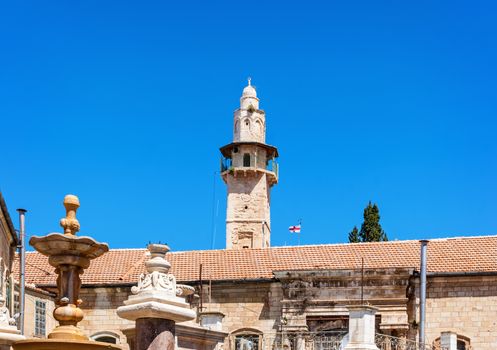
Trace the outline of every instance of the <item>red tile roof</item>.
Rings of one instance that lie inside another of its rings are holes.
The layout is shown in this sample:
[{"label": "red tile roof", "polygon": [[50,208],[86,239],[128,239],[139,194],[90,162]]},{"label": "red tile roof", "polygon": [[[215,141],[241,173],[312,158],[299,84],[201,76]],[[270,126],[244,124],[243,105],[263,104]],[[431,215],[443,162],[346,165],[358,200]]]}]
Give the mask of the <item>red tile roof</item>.
[{"label": "red tile roof", "polygon": [[[178,281],[188,282],[199,280],[199,265],[203,263],[203,278],[215,280],[242,280],[269,279],[273,277],[272,271],[285,270],[340,269],[355,269],[361,267],[361,258],[364,258],[365,268],[419,268],[420,245],[419,241],[391,241],[386,242],[278,247],[259,249],[190,251],[168,253],[167,258],[172,264],[171,272],[176,275]],[[497,272],[497,236],[472,237],[434,239],[428,245],[428,272],[454,273],[481,272]],[[94,260],[82,276],[83,284],[105,285],[136,283],[138,277],[144,270],[144,262],[148,257],[146,249],[114,249]],[[36,252],[28,252],[27,256],[26,281],[38,285],[55,285],[55,274],[46,257]]]}]

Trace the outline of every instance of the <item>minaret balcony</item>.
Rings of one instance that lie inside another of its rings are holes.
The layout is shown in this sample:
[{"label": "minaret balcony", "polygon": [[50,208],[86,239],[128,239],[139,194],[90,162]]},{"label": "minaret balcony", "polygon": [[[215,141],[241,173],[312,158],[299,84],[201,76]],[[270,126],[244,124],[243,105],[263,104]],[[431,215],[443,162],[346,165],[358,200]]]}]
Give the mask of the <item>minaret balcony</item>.
[{"label": "minaret balcony", "polygon": [[228,175],[239,176],[246,176],[255,175],[258,173],[266,173],[268,180],[271,185],[276,184],[278,181],[279,165],[274,158],[262,163],[256,159],[251,158],[247,161],[244,161],[243,164],[233,164],[233,159],[226,157],[221,157],[221,169],[220,169],[222,178],[226,183],[226,178]]}]

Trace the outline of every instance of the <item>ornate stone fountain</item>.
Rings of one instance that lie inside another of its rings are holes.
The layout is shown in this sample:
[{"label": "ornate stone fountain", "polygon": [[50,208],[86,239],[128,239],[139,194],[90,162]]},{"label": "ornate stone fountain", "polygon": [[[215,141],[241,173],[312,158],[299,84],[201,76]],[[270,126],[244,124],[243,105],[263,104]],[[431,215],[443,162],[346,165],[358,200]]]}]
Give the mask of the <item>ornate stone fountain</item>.
[{"label": "ornate stone fountain", "polygon": [[169,272],[171,265],[164,257],[169,250],[169,246],[162,244],[149,244],[147,248],[150,252],[151,258],[145,264],[147,273],[140,276],[138,284],[131,289],[133,294],[117,310],[117,314],[122,318],[135,321],[135,339],[133,349],[138,350],[173,350],[175,346],[175,323],[192,320],[196,317],[196,313],[185,300],[185,297],[194,293],[194,288],[186,285],[177,284],[175,276]]},{"label": "ornate stone fountain", "polygon": [[104,243],[98,243],[93,238],[83,236],[79,237],[75,234],[81,229],[75,213],[80,206],[78,197],[73,195],[67,195],[64,199],[64,204],[66,211],[66,217],[60,220],[60,225],[64,228],[64,233],[51,233],[42,237],[32,237],[29,242],[41,254],[48,256],[50,265],[54,267],[57,275],[57,282],[58,294],[55,302],[57,306],[54,312],[54,317],[60,324],[48,335],[48,339],[32,339],[16,342],[13,346],[15,350],[56,350],[64,349],[79,350],[122,349],[118,346],[106,343],[92,341],[76,326],[84,317],[83,311],[79,307],[82,301],[79,297],[81,282],[80,276],[89,266],[91,260],[99,257],[108,251],[108,245]]}]

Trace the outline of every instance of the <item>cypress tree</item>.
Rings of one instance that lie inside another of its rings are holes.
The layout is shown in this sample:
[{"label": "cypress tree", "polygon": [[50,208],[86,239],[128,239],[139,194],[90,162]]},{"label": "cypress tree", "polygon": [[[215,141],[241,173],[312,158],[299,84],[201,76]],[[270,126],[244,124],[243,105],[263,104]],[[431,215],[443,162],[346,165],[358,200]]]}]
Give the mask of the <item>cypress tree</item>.
[{"label": "cypress tree", "polygon": [[371,200],[368,205],[364,210],[364,221],[361,227],[359,234],[359,240],[362,242],[369,242],[388,241],[387,235],[383,230],[379,222],[380,218],[378,206],[376,204],[372,205]]},{"label": "cypress tree", "polygon": [[351,232],[350,232],[348,236],[349,242],[350,243],[359,243],[360,241],[359,236],[359,232],[356,226],[354,226],[354,227]]}]

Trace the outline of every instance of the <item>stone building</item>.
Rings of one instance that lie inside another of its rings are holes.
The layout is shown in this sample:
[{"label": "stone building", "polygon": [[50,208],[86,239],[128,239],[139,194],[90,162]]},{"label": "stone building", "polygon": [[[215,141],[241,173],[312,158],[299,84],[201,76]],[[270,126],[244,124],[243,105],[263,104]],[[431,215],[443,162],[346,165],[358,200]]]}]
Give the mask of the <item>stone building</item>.
[{"label": "stone building", "polygon": [[[10,216],[5,201],[0,191],[0,298],[5,299],[5,307],[9,310],[8,314],[12,319],[17,320],[20,311],[19,294],[19,270],[17,261],[14,268],[15,254],[20,242],[20,238],[16,232]],[[46,335],[46,329],[51,329],[56,325],[52,315],[54,307],[54,300],[55,294],[43,289],[37,288],[34,283],[28,283],[25,288],[25,325],[24,334],[29,337],[42,337]],[[49,274],[53,274],[52,267],[45,271]],[[27,272],[31,268],[36,268],[36,266],[27,267]],[[2,327],[0,323],[0,334]]]},{"label": "stone building", "polygon": [[[177,325],[178,347],[184,349],[266,350],[281,349],[335,349],[327,334],[343,334],[347,332],[349,317],[348,306],[367,303],[377,308],[375,327],[378,333],[389,335],[401,341],[415,340],[419,329],[419,286],[420,244],[417,240],[351,244],[337,244],[284,247],[270,247],[270,189],[278,180],[277,149],[266,144],[266,119],[255,90],[250,84],[243,91],[239,110],[235,110],[233,143],[223,147],[222,176],[227,185],[228,199],[226,230],[226,249],[167,253],[167,259],[178,282],[195,287],[198,296],[190,300],[199,317],[194,321]],[[432,239],[428,245],[428,271],[426,325],[426,338],[431,345],[438,346],[442,334],[452,337],[459,349],[497,349],[497,236]],[[132,345],[134,324],[118,317],[116,310],[130,294],[144,268],[144,263],[149,257],[146,249],[111,249],[107,254],[95,260],[82,276],[81,307],[87,315],[80,325],[92,339]],[[45,256],[32,252],[27,254],[27,283],[38,290],[46,291],[43,297],[50,301],[55,291],[55,275]],[[27,318],[25,322],[34,322],[33,318]]]},{"label": "stone building", "polygon": [[[192,302],[199,315],[198,322],[178,325],[183,328],[177,335],[190,334],[193,342],[210,337],[212,346],[221,339],[225,349],[234,349],[237,340],[249,337],[262,343],[282,332],[288,333],[346,331],[348,324],[348,306],[360,304],[362,300],[378,308],[376,326],[378,332],[402,338],[414,339],[418,330],[419,284],[419,241],[394,241],[388,242],[222,250],[193,251],[169,253],[166,258],[172,263],[172,272],[180,282],[194,286],[201,297]],[[495,316],[497,309],[497,236],[433,239],[428,246],[427,337],[430,344],[436,344],[442,332],[451,331],[457,334],[460,344],[467,344],[461,349],[497,349],[497,328]],[[126,333],[132,336],[132,324],[117,317],[116,310],[128,296],[143,269],[143,262],[148,258],[146,249],[115,249],[93,262],[83,276],[83,286],[81,296],[86,317],[80,324],[92,338],[109,337],[126,344]],[[45,257],[35,253],[28,253],[28,281],[45,290],[54,291],[55,278]],[[206,312],[224,316],[218,327],[201,329],[200,316]],[[201,263],[205,278],[201,283],[199,273]],[[363,274],[361,268],[362,258],[365,266]]]},{"label": "stone building", "polygon": [[[12,221],[8,212],[6,204],[2,194],[0,193],[0,295],[5,296],[10,295],[11,286],[9,281],[12,270],[12,266],[14,259],[14,255],[18,245],[19,245],[19,238],[14,228]],[[7,298],[7,305],[9,305],[13,302]]]}]

